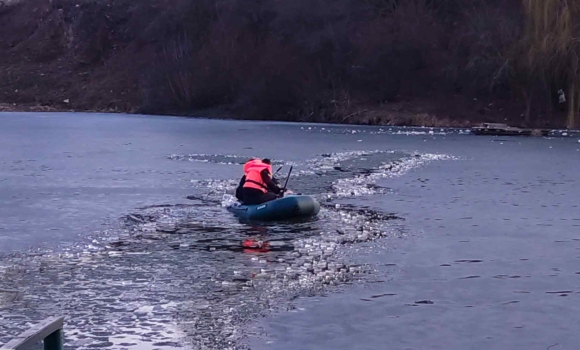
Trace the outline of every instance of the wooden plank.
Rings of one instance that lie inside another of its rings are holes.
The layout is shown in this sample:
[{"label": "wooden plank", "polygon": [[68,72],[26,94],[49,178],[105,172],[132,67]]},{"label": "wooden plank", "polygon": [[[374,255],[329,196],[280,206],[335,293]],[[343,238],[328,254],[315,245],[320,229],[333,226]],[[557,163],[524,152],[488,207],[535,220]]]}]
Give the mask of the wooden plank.
[{"label": "wooden plank", "polygon": [[0,350],[26,350],[38,343],[42,341],[48,336],[57,331],[63,329],[64,317],[52,317],[42,321],[42,322],[22,333],[1,347]]},{"label": "wooden plank", "polygon": [[57,330],[57,331],[51,334],[44,339],[44,350],[63,350],[63,337],[62,330]]}]

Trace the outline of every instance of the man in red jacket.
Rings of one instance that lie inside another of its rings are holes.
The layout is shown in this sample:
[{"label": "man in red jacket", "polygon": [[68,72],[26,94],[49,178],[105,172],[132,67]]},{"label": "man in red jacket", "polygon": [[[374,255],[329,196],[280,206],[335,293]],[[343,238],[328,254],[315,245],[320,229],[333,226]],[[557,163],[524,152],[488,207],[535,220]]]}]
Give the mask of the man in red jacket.
[{"label": "man in red jacket", "polygon": [[236,197],[245,204],[261,204],[278,198],[278,196],[282,193],[282,189],[277,185],[277,181],[273,178],[272,173],[271,161],[266,158],[262,160],[258,159],[252,159],[244,164],[244,175],[241,180],[236,191]]}]

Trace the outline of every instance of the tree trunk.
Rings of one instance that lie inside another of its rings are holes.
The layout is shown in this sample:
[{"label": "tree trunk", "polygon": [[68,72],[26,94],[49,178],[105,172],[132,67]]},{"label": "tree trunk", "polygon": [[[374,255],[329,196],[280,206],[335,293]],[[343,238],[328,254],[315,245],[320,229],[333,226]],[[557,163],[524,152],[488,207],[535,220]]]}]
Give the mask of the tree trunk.
[{"label": "tree trunk", "polygon": [[575,123],[575,115],[577,111],[576,110],[577,107],[575,102],[577,97],[576,94],[574,81],[570,86],[569,91],[568,108],[568,112],[567,127],[570,129],[574,127]]},{"label": "tree trunk", "polygon": [[526,124],[530,124],[529,123],[531,119],[531,109],[533,93],[533,89],[531,87],[528,92],[524,89],[523,93],[524,93],[525,102],[526,106],[524,118]]},{"label": "tree trunk", "polygon": [[546,112],[546,116],[545,121],[550,121],[552,120],[553,112],[553,94],[552,96],[553,91],[551,87],[551,86],[548,85],[547,89],[548,93],[548,101]]}]

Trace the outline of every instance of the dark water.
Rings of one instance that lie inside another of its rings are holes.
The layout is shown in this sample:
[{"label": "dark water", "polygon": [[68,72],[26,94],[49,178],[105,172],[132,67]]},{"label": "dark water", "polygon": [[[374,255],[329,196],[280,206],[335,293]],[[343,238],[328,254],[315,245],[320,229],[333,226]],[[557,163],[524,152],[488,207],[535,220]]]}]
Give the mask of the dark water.
[{"label": "dark water", "polygon": [[[399,129],[318,125],[197,120],[179,118],[82,114],[1,114],[0,123],[0,220],[0,343],[44,317],[66,314],[65,339],[68,348],[170,349],[301,348],[383,348],[387,341],[394,348],[533,348],[531,344],[578,342],[578,336],[573,331],[577,313],[574,298],[578,291],[576,235],[580,226],[577,204],[580,145],[576,137],[538,138],[493,140],[440,129]],[[225,209],[241,174],[240,166],[249,156],[270,157],[285,171],[293,164],[292,190],[315,195],[324,206],[317,219],[271,224],[250,224],[237,221]],[[255,324],[260,315],[272,316]]]}]

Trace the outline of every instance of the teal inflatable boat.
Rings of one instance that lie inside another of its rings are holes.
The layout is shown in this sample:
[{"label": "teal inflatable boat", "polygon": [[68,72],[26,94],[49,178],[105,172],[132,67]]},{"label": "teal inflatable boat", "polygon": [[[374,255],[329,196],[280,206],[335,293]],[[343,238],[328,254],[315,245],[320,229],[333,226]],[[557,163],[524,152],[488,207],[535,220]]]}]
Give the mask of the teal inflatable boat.
[{"label": "teal inflatable boat", "polygon": [[287,195],[285,197],[261,204],[257,205],[246,205],[238,203],[228,206],[227,210],[231,212],[238,217],[243,219],[261,221],[288,220],[288,219],[301,218],[316,216],[320,209],[320,203],[311,197],[304,195]]}]

